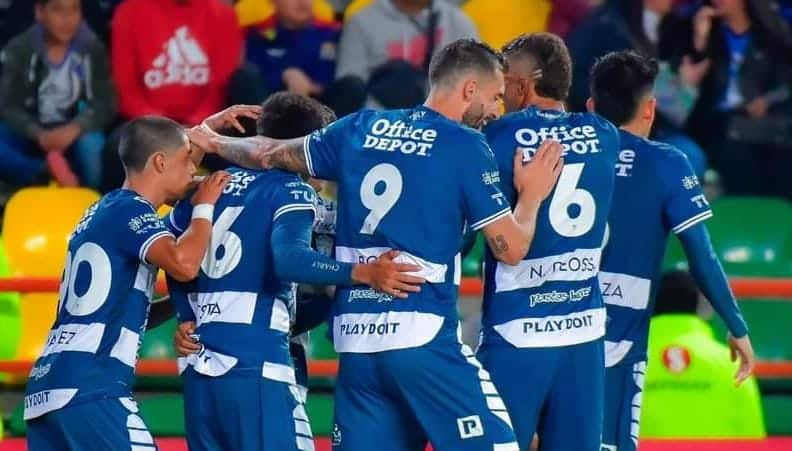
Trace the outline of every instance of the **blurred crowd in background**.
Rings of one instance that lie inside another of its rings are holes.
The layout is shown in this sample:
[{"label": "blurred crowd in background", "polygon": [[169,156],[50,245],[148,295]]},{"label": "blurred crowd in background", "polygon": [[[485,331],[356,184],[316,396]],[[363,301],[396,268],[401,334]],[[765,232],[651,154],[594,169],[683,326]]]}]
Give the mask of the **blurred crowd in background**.
[{"label": "blurred crowd in background", "polygon": [[[147,114],[162,114],[189,126],[232,103],[259,103],[273,92],[284,90],[318,98],[342,116],[363,108],[400,108],[421,103],[427,90],[426,72],[431,55],[447,43],[460,38],[478,37],[497,47],[520,33],[548,30],[565,38],[574,60],[574,85],[567,105],[571,111],[584,110],[588,91],[588,73],[595,59],[611,51],[631,48],[659,59],[663,71],[656,87],[659,116],[652,136],[674,145],[687,154],[700,178],[732,195],[753,195],[792,198],[792,31],[792,0],[238,0],[0,0],[0,44],[2,48],[0,92],[0,190],[5,198],[20,187],[55,182],[64,186],[84,185],[104,193],[118,186],[124,178],[116,150],[118,130],[126,121]],[[209,168],[223,163],[209,160]]]}]

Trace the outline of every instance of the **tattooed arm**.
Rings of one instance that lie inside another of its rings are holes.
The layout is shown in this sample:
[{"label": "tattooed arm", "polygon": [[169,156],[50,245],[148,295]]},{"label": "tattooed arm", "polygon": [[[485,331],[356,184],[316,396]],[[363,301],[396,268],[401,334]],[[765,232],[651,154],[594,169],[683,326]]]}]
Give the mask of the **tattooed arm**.
[{"label": "tattooed arm", "polygon": [[244,138],[226,137],[213,132],[207,128],[198,126],[188,130],[188,136],[193,144],[203,149],[208,153],[213,153],[236,165],[251,169],[267,169],[276,168],[304,175],[310,176],[306,162],[303,147],[305,137],[286,140],[281,140],[260,136]]}]

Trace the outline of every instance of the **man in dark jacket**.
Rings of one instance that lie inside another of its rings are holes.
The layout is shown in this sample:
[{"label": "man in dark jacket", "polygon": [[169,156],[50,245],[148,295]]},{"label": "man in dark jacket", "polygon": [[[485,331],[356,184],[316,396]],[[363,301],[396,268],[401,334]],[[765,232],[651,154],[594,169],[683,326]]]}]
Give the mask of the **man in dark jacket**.
[{"label": "man in dark jacket", "polygon": [[81,0],[36,0],[36,24],[9,42],[2,54],[4,70],[0,84],[0,179],[15,185],[28,185],[41,180],[48,171],[61,185],[76,185],[78,181],[74,171],[85,186],[97,187],[101,177],[101,154],[104,142],[102,131],[113,118],[116,108],[115,90],[112,85],[106,50],[94,33],[82,22]]}]

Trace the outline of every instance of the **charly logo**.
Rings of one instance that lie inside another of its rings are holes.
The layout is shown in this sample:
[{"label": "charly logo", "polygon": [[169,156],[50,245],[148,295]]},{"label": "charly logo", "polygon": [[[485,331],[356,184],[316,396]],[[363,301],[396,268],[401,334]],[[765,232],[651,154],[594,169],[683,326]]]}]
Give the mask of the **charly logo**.
[{"label": "charly logo", "polygon": [[342,440],[342,434],[337,424],[333,424],[332,439],[332,445],[334,446],[338,446],[341,444]]}]

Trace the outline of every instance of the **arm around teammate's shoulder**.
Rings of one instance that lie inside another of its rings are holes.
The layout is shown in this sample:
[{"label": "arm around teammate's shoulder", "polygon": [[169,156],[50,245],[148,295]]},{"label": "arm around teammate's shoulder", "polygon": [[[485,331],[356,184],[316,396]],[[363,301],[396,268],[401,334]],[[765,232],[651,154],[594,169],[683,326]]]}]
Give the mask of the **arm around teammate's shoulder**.
[{"label": "arm around teammate's shoulder", "polygon": [[170,236],[156,240],[150,247],[145,256],[146,261],[162,269],[176,280],[182,282],[194,279],[198,274],[201,262],[207,250],[211,236],[214,205],[230,179],[230,173],[219,171],[207,177],[198,188],[192,198],[193,208],[192,219],[189,226],[177,240]]},{"label": "arm around teammate's shoulder", "polygon": [[517,265],[527,254],[534,237],[538,212],[541,205],[553,189],[563,168],[562,147],[557,141],[545,141],[526,165],[523,160],[523,152],[519,149],[514,155],[514,184],[517,195],[517,201],[513,214],[505,216],[484,227],[483,231],[492,252],[497,260],[510,265]]}]

